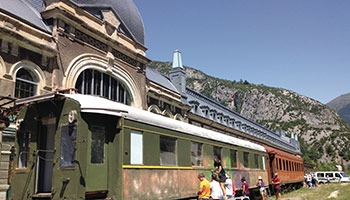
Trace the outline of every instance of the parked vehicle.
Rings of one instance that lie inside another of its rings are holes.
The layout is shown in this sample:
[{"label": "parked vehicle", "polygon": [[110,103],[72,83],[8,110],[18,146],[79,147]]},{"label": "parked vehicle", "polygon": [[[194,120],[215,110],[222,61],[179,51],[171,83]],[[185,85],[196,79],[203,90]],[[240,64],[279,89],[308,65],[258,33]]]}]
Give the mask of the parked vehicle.
[{"label": "parked vehicle", "polygon": [[335,171],[321,171],[319,172],[315,172],[315,176],[319,184],[323,184],[328,182],[328,178],[330,182],[350,182],[350,177],[345,172]]}]

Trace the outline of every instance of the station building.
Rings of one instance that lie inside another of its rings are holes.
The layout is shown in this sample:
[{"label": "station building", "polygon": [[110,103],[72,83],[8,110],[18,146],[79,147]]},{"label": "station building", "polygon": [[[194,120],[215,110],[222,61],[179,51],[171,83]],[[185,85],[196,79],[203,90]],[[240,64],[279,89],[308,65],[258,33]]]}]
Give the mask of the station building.
[{"label": "station building", "polygon": [[151,61],[146,55],[144,24],[140,14],[132,0],[6,0],[0,0],[0,141],[1,145],[0,186],[3,196],[10,182],[8,175],[10,150],[14,141],[16,128],[16,113],[21,108],[16,105],[14,100],[28,97],[58,92],[74,92],[89,95],[96,95],[135,107],[199,126],[205,128],[264,144],[295,154],[300,154],[300,148],[296,136],[289,138],[281,132],[276,133],[253,121],[246,118],[213,100],[191,89],[186,86],[186,75],[182,63],[180,51],[174,51],[173,67],[168,77],[146,67]]}]

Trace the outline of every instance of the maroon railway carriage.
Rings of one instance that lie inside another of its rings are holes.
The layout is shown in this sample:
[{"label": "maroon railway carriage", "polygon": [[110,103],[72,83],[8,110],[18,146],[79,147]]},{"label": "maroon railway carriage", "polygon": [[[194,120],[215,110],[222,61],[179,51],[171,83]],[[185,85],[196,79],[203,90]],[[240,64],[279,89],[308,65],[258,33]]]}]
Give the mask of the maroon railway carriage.
[{"label": "maroon railway carriage", "polygon": [[282,188],[293,187],[301,187],[304,179],[304,169],[303,162],[302,158],[298,155],[294,155],[274,148],[263,145],[265,147],[266,151],[268,178],[269,183],[272,184],[272,179],[275,173],[277,172],[281,182]]}]

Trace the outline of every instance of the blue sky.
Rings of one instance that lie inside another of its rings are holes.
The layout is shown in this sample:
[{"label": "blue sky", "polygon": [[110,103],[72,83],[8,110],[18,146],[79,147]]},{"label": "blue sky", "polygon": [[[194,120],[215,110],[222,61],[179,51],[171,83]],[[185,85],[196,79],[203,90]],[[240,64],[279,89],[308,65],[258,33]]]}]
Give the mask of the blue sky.
[{"label": "blue sky", "polygon": [[146,34],[147,57],[156,61],[171,61],[173,51],[178,48],[182,53],[183,64],[195,68],[213,76],[230,80],[247,80],[252,83],[284,88],[312,98],[325,103],[342,94],[350,92],[350,1],[346,0],[304,0],[203,0],[134,0],[143,18]]}]

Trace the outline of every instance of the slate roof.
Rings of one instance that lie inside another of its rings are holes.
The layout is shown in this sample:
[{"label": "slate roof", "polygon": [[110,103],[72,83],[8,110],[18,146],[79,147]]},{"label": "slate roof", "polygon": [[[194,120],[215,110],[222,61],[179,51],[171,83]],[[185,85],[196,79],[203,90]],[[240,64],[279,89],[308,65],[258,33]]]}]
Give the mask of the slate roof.
[{"label": "slate roof", "polygon": [[69,0],[74,3],[78,6],[82,8],[86,8],[91,10],[93,7],[97,10],[106,10],[106,8],[112,9],[120,21],[125,27],[127,31],[135,41],[143,46],[145,45],[145,40],[144,25],[140,13],[135,5],[132,0]]},{"label": "slate roof", "polygon": [[168,77],[163,76],[160,72],[154,70],[148,67],[146,69],[146,78],[151,81],[170,90],[174,92],[179,94],[179,93],[176,88],[171,82]]},{"label": "slate roof", "polygon": [[46,32],[51,32],[51,29],[46,25],[41,16],[40,13],[43,9],[44,8],[44,4],[43,0],[0,0],[0,11],[19,19],[23,20],[26,23],[30,25],[40,29]]}]

